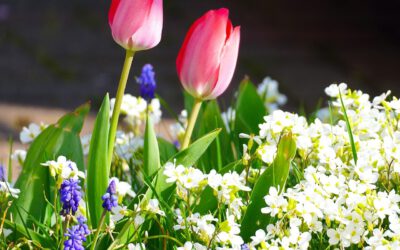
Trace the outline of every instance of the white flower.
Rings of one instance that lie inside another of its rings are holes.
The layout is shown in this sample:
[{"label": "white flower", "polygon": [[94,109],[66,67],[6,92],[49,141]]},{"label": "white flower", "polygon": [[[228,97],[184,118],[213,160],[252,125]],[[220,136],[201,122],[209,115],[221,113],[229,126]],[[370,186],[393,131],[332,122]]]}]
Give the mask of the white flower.
[{"label": "white flower", "polygon": [[23,144],[27,144],[32,142],[32,141],[48,126],[42,123],[39,125],[34,123],[30,123],[28,127],[23,127],[22,131],[20,133],[20,140]]},{"label": "white flower", "polygon": [[18,198],[20,191],[19,189],[12,188],[10,184],[7,182],[0,181],[0,193],[5,194],[6,198],[7,197],[10,195],[15,198]]},{"label": "white flower", "polygon": [[19,164],[23,165],[24,162],[26,157],[27,153],[25,150],[21,150],[19,149],[20,150],[15,150],[11,157],[13,160],[18,161]]},{"label": "white flower", "polygon": [[119,221],[120,220],[124,217],[127,210],[127,207],[125,206],[119,206],[119,205],[117,206],[112,208],[111,213],[112,213],[111,218],[111,219],[114,223]]},{"label": "white flower", "polygon": [[165,216],[165,212],[163,211],[159,208],[159,201],[156,199],[150,199],[148,203],[147,202],[147,206],[144,210],[148,211],[152,213],[162,215],[160,216]]},{"label": "white flower", "polygon": [[143,243],[139,243],[135,244],[133,243],[128,244],[128,250],[142,250],[146,249],[144,244]]},{"label": "white flower", "polygon": [[110,184],[113,180],[116,186],[116,190],[118,197],[119,203],[123,201],[121,200],[127,195],[128,195],[133,198],[136,197],[136,193],[133,191],[131,186],[129,183],[122,181],[115,177],[111,177],[109,181]]},{"label": "white flower", "polygon": [[81,171],[78,170],[76,163],[69,160],[64,156],[58,156],[57,161],[51,160],[53,161],[48,161],[45,163],[43,163],[40,165],[49,167],[50,172],[51,176],[56,177],[57,175],[59,179],[58,181],[62,182],[62,180],[69,179],[69,178],[78,179],[78,177],[83,178],[85,178],[85,174]]},{"label": "white flower", "polygon": [[134,219],[134,224],[136,229],[137,228],[145,222],[145,218],[140,215],[136,215]]},{"label": "white flower", "polygon": [[[153,122],[157,123],[160,121],[162,113],[160,108],[161,108],[160,101],[156,98],[151,100],[149,104],[147,101],[141,97],[136,97],[126,93],[123,97],[121,105],[121,114],[125,115],[124,121],[133,127],[136,128],[141,125],[144,124],[147,116],[147,110],[148,110]],[[110,102],[111,113],[115,104],[115,98],[112,98]]]},{"label": "white flower", "polygon": [[127,161],[133,160],[134,155],[138,150],[144,146],[144,142],[143,138],[136,136],[132,132],[126,133],[122,131],[117,131],[115,145],[115,151],[118,156],[123,159]]},{"label": "white flower", "polygon": [[286,208],[288,204],[285,198],[282,196],[278,194],[278,190],[274,187],[270,187],[269,192],[269,194],[264,197],[265,201],[268,206],[264,208],[260,209],[262,213],[271,214],[271,216],[274,216],[281,212],[286,211]]},{"label": "white flower", "polygon": [[239,247],[244,243],[243,239],[239,236],[240,232],[240,225],[236,223],[233,215],[231,215],[227,214],[227,220],[221,223],[220,224],[219,232],[216,236],[217,243],[218,242],[225,243],[223,244],[229,243],[234,247]]},{"label": "white flower", "polygon": [[226,129],[229,132],[231,130],[232,122],[235,121],[236,115],[236,111],[231,107],[229,107],[225,113],[224,111],[221,115],[223,121]]},{"label": "white flower", "polygon": [[265,242],[267,240],[267,236],[264,230],[260,229],[258,229],[255,234],[255,236],[252,236],[251,239],[252,239],[251,246],[256,246],[263,242]]},{"label": "white flower", "polygon": [[188,242],[185,242],[184,246],[176,248],[178,249],[176,250],[206,250],[207,248],[207,247],[198,243],[195,243],[187,241]]},{"label": "white flower", "polygon": [[339,90],[341,94],[341,95],[345,95],[347,91],[347,84],[343,83],[342,83],[338,85],[336,84],[331,84],[329,87],[325,88],[325,92],[328,96],[333,97],[338,97],[339,95]]},{"label": "white flower", "polygon": [[164,172],[163,172],[168,178],[166,181],[169,183],[175,182],[181,178],[182,177],[185,170],[185,166],[181,165],[176,166],[175,163],[169,162],[167,162],[164,167]]},{"label": "white flower", "polygon": [[91,137],[92,135],[90,134],[88,134],[81,137],[81,142],[83,150],[84,155],[87,156],[89,153]]},{"label": "white flower", "polygon": [[9,229],[3,228],[3,230],[2,228],[3,232],[0,232],[0,236],[2,233],[6,239],[13,231]]},{"label": "white flower", "polygon": [[269,77],[265,77],[267,78],[264,78],[263,82],[259,84],[257,90],[258,94],[262,97],[263,101],[269,112],[272,112],[276,110],[279,106],[284,105],[287,101],[287,97],[279,92],[278,89],[278,82]]},{"label": "white flower", "polygon": [[327,234],[329,238],[329,244],[331,245],[335,245],[339,243],[340,239],[340,237],[341,237],[339,232],[338,232],[334,229],[331,228],[327,230]]},{"label": "white flower", "polygon": [[185,242],[184,246],[176,248],[178,249],[176,250],[192,250],[193,248],[193,243],[191,242]]}]

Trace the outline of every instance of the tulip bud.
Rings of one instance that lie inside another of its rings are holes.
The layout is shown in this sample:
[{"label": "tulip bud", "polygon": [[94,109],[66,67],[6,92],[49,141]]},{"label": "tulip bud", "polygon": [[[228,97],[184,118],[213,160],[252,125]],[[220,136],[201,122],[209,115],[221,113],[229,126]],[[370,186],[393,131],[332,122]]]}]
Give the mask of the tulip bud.
[{"label": "tulip bud", "polygon": [[160,42],[163,23],[163,4],[162,0],[112,0],[111,6],[109,12],[109,22],[114,40],[125,49],[133,51],[137,51],[150,49],[156,46]]},{"label": "tulip bud", "polygon": [[228,17],[229,11],[222,7],[221,9],[209,11],[194,23],[187,34],[181,49],[176,60],[177,72],[181,82],[186,91],[197,99],[204,100],[215,99],[225,91],[229,85],[232,79],[236,65],[238,55],[240,36],[240,27],[233,27]]}]

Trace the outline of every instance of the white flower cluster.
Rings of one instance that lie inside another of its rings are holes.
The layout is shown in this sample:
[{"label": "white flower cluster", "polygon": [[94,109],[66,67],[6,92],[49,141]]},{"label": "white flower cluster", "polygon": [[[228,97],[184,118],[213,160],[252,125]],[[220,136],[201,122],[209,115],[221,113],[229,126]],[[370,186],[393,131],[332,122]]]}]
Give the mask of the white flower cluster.
[{"label": "white flower cluster", "polygon": [[287,97],[279,92],[278,87],[279,87],[279,83],[275,80],[274,81],[271,77],[268,77],[264,78],[263,82],[258,85],[257,91],[260,96],[261,96],[268,111],[268,112],[272,112],[276,110],[287,102]]},{"label": "white flower cluster", "polygon": [[175,210],[177,224],[174,227],[175,230],[182,230],[189,229],[195,236],[199,242],[186,242],[184,246],[179,249],[207,249],[206,246],[212,243],[217,245],[216,249],[230,249],[226,247],[232,247],[238,250],[243,243],[243,239],[239,236],[240,230],[240,226],[237,222],[241,217],[245,203],[239,195],[239,191],[250,191],[250,188],[245,185],[245,178],[235,172],[229,172],[222,175],[213,170],[209,174],[205,174],[197,168],[191,167],[186,167],[169,162],[164,167],[164,174],[167,178],[167,182],[176,184],[176,194],[189,205],[193,204],[199,197],[202,192],[207,186],[211,188],[220,205],[226,207],[223,221],[209,214],[203,216],[198,213],[183,214],[179,208]]},{"label": "white flower cluster", "polygon": [[[125,116],[124,121],[130,126],[135,129],[142,125],[146,123],[147,111],[152,119],[153,123],[158,123],[161,119],[161,114],[162,116],[160,101],[156,98],[152,99],[149,104],[144,98],[133,96],[130,94],[125,94],[122,100],[121,109],[121,114]],[[115,103],[115,98],[112,98],[110,102],[111,113]]]},{"label": "white flower cluster", "polygon": [[55,178],[56,178],[58,188],[64,180],[69,179],[71,178],[76,180],[79,178],[85,178],[85,174],[81,171],[79,171],[77,166],[75,162],[69,160],[64,156],[59,156],[56,161],[54,160],[48,161],[44,163],[40,164],[43,166],[49,167],[50,175]]},{"label": "white flower cluster", "polygon": [[[259,137],[263,140],[257,151],[260,158],[268,165],[272,162],[276,153],[277,143],[282,132],[291,131],[297,143],[298,154],[294,162],[304,175],[294,186],[280,192],[272,187],[265,198],[266,206],[262,212],[272,217],[275,223],[269,225],[266,229],[257,231],[250,245],[261,249],[290,249],[325,248],[330,245],[338,249],[357,247],[368,249],[400,249],[400,198],[398,187],[400,183],[400,128],[398,127],[400,115],[400,101],[394,96],[390,101],[386,99],[390,92],[374,98],[371,103],[368,95],[359,91],[349,90],[346,84],[333,84],[326,89],[326,93],[333,98],[332,109],[338,116],[331,114],[332,123],[324,123],[317,119],[309,125],[303,117],[277,110],[265,118],[265,123],[261,124]],[[351,131],[349,131],[344,117],[344,110],[346,111]],[[355,140],[353,146],[350,139],[349,132]]]}]

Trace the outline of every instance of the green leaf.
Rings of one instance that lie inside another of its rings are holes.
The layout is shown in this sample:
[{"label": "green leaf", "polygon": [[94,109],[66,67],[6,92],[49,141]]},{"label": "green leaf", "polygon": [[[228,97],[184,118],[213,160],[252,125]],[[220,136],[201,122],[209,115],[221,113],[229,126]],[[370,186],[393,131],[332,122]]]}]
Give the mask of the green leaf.
[{"label": "green leaf", "polygon": [[28,229],[28,233],[22,225],[12,222],[6,219],[5,221],[4,219],[4,228],[11,230],[12,230],[12,232],[8,237],[8,239],[15,238],[15,239],[19,239],[23,238],[30,239],[33,241],[36,246],[41,247],[41,249],[55,249],[57,248],[56,241],[49,237],[44,235],[42,235],[30,229]]},{"label": "green leaf", "polygon": [[147,119],[145,132],[144,139],[144,162],[143,171],[146,177],[147,176],[153,176],[157,171],[160,167],[160,158],[157,138],[155,133],[153,124],[149,115],[148,114]]},{"label": "green leaf", "polygon": [[173,144],[162,138],[157,138],[159,150],[160,158],[160,164],[162,165],[166,163],[171,157],[177,153],[177,149],[176,148]]},{"label": "green leaf", "polygon": [[[218,129],[213,131],[192,143],[189,147],[184,150],[179,152],[172,157],[169,161],[172,162],[175,160],[177,165],[181,164],[186,167],[194,165],[197,161],[203,154],[218,135],[222,130]],[[167,202],[173,193],[174,185],[175,184],[166,182],[167,177],[163,173],[164,168],[161,167],[153,181],[153,185],[156,192],[158,196]],[[146,194],[148,198],[152,197],[154,194],[152,190],[148,190]]]},{"label": "green leaf", "polygon": [[[170,158],[169,161],[170,162],[176,161],[176,164],[180,164],[187,167],[194,165],[209,146],[215,139],[218,135],[221,129],[218,129],[213,131],[192,143],[189,147],[184,150],[179,152]],[[175,187],[173,183],[167,183],[166,180],[167,179],[163,173],[164,168],[162,166],[158,171],[152,182],[149,185],[150,187],[146,193],[146,198],[150,199],[154,196],[158,197],[161,203],[167,203],[170,199],[174,192],[174,187]],[[126,222],[117,223],[116,227],[122,228]],[[119,239],[123,239],[126,237],[126,233],[124,234],[120,234],[117,236]],[[128,207],[133,207],[134,203],[133,201]],[[105,239],[101,242],[106,242],[109,240]],[[101,246],[107,245],[105,243]]]},{"label": "green leaf", "polygon": [[[66,115],[59,120],[56,124],[48,126],[32,143],[27,153],[22,172],[16,182],[15,187],[22,191],[18,199],[13,204],[10,211],[14,216],[16,222],[20,224],[22,220],[26,222],[29,215],[42,222],[45,218],[46,204],[45,195],[50,201],[56,191],[54,183],[47,167],[41,166],[41,164],[49,160],[53,160],[62,155],[75,162],[80,170],[84,171],[84,163],[82,147],[79,135],[83,125],[84,119],[89,110],[89,104],[84,104],[73,112]],[[25,211],[19,216],[17,211],[20,206]]]},{"label": "green leaf", "polygon": [[96,118],[91,138],[88,158],[87,181],[87,186],[86,195],[91,224],[93,228],[97,228],[103,211],[101,196],[105,193],[108,186],[109,177],[108,154],[108,139],[110,123],[110,112],[109,95],[107,94],[104,99]]},{"label": "green leaf", "polygon": [[216,169],[218,173],[218,171],[225,165],[232,161],[233,161],[233,156],[231,144],[230,139],[225,127],[218,104],[215,100],[208,102],[205,107],[204,112],[202,113],[201,122],[199,124],[199,126],[197,138],[217,128],[221,129],[221,131],[216,139],[209,147],[200,159],[199,165],[203,170],[204,172],[208,172],[212,169]]},{"label": "green leaf", "polygon": [[261,209],[266,206],[264,198],[269,192],[270,187],[279,187],[279,190],[283,190],[287,180],[291,162],[295,156],[296,152],[296,144],[291,134],[285,134],[281,139],[278,146],[277,154],[272,165],[266,169],[257,181],[252,191],[250,199],[250,203],[243,218],[241,225],[241,235],[245,242],[250,241],[250,237],[254,235],[257,229],[267,227],[271,217],[269,215],[261,213]]},{"label": "green leaf", "polygon": [[350,143],[352,151],[354,162],[357,163],[358,158],[355,144],[351,127],[349,119],[347,115],[346,109],[344,104],[340,90],[339,91],[339,95],[341,103],[341,106],[344,117],[346,123],[346,127],[348,132]]},{"label": "green leaf", "polygon": [[[240,133],[252,134],[256,134],[260,131],[258,125],[262,123],[264,117],[267,113],[266,109],[263,102],[261,98],[258,94],[256,88],[248,78],[245,78],[241,83],[235,109],[236,111],[236,116],[234,126],[234,130],[237,139]],[[241,146],[242,143],[238,144]]]}]

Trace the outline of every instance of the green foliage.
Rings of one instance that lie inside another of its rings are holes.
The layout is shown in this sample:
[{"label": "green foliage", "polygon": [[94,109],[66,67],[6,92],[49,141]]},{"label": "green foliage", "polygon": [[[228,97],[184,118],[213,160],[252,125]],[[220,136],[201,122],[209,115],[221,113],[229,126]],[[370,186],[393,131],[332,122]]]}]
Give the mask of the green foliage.
[{"label": "green foliage", "polygon": [[38,249],[57,249],[56,242],[51,239],[48,234],[44,235],[34,231],[34,230],[24,228],[24,226],[12,222],[6,219],[5,221],[4,219],[4,228],[11,230],[12,230],[13,233],[8,238],[15,242],[16,241],[12,239],[19,239],[23,238],[30,239],[32,242],[34,246],[38,247]]},{"label": "green foliage", "polygon": [[284,189],[289,173],[291,162],[295,156],[296,152],[296,144],[291,134],[285,134],[281,139],[278,145],[277,154],[272,165],[266,169],[262,175],[258,179],[252,191],[250,199],[250,203],[243,218],[241,225],[241,235],[245,241],[249,241],[250,237],[254,235],[257,229],[266,227],[270,220],[270,216],[261,213],[261,209],[265,206],[264,196],[268,194],[270,187],[275,187],[280,190]]},{"label": "green foliage", "polygon": [[[49,160],[53,160],[62,155],[75,162],[80,170],[84,171],[84,164],[82,147],[79,135],[83,125],[84,119],[89,110],[89,105],[85,104],[77,109],[73,112],[66,115],[60,119],[57,123],[46,128],[33,142],[30,147],[25,160],[22,172],[14,186],[22,191],[20,196],[13,204],[10,211],[14,216],[16,222],[20,223],[27,220],[29,216],[31,216],[42,222],[45,218],[46,205],[46,198],[51,201],[56,191],[54,183],[47,167],[40,166],[41,164]],[[18,208],[22,208],[22,212],[18,214]]]},{"label": "green foliage", "polygon": [[[197,161],[203,154],[218,135],[222,130],[218,129],[211,132],[199,139],[192,143],[189,147],[184,150],[179,152],[172,157],[171,156],[170,162],[176,161],[176,164],[180,164],[187,167],[194,165]],[[163,174],[163,167],[161,167],[159,171],[153,180],[153,184],[154,188],[158,197],[162,198],[164,201],[168,201],[173,193],[174,185],[171,183],[167,183],[166,180],[167,177]],[[149,198],[154,195],[153,190],[149,189],[146,195]]]},{"label": "green foliage", "polygon": [[258,94],[256,88],[248,78],[246,78],[241,82],[235,108],[236,112],[236,117],[234,125],[234,128],[236,139],[240,133],[253,134],[258,134],[259,130],[258,125],[262,123],[264,117],[267,113],[266,109],[263,102],[261,98]]},{"label": "green foliage", "polygon": [[149,115],[148,114],[147,119],[145,132],[144,139],[144,160],[143,173],[147,176],[153,176],[158,170],[160,166],[160,156],[157,138],[155,133],[153,124]]},{"label": "green foliage", "polygon": [[358,159],[357,155],[356,146],[354,140],[352,131],[349,119],[347,115],[346,109],[342,98],[341,92],[339,90],[339,96],[341,104],[342,111],[344,116],[344,119],[346,123],[346,127],[348,132],[350,142],[353,156],[354,161],[356,164]]},{"label": "green foliage", "polygon": [[225,165],[233,161],[233,155],[229,135],[226,130],[217,101],[213,100],[214,101],[209,101],[206,105],[201,119],[198,123],[199,127],[196,137],[198,138],[202,136],[215,129],[221,129],[221,131],[216,139],[209,147],[200,159],[199,166],[204,172],[208,173],[211,169],[215,169],[218,171]]},{"label": "green foliage", "polygon": [[87,200],[91,223],[93,228],[97,228],[103,210],[101,197],[105,192],[108,185],[109,175],[108,156],[108,147],[110,120],[109,114],[110,110],[109,96],[107,94],[104,98],[103,102],[97,115],[90,143],[90,146],[88,158],[87,181]]},{"label": "green foliage", "polygon": [[171,157],[177,153],[177,151],[176,146],[164,139],[159,137],[158,139],[157,137],[158,147],[159,147],[160,161],[161,165],[164,165]]}]

